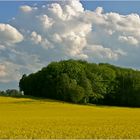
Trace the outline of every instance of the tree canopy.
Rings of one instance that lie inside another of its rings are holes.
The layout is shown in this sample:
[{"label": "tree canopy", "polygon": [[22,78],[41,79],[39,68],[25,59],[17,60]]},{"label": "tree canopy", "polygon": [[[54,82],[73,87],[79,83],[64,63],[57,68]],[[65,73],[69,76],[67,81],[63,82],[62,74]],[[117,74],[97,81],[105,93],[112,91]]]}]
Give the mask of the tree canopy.
[{"label": "tree canopy", "polygon": [[50,63],[48,66],[37,72],[29,75],[23,75],[19,83],[20,90],[23,91],[25,95],[30,95],[35,96],[56,99],[76,103],[89,103],[106,104],[110,105],[133,106],[140,106],[140,72],[132,69],[123,68],[108,64],[102,64],[89,63],[85,61],[79,60],[64,60],[66,61],[54,62]]}]

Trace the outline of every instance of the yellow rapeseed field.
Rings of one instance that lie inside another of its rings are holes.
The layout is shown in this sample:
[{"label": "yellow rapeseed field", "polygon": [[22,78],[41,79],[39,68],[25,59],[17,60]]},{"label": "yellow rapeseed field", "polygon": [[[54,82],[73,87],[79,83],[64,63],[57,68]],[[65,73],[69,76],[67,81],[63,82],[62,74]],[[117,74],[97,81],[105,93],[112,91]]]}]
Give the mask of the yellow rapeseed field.
[{"label": "yellow rapeseed field", "polygon": [[0,97],[0,138],[84,138],[88,139],[89,138],[140,138],[140,108],[128,108],[116,107],[98,106],[94,106],[78,105],[55,101],[49,100],[38,99],[38,100],[26,98]]}]

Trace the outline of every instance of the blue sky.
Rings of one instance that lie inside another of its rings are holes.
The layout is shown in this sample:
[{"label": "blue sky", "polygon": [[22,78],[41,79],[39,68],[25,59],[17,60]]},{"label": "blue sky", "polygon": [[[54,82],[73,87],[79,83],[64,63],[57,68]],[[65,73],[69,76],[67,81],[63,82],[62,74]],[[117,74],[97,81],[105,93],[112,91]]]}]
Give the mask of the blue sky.
[{"label": "blue sky", "polygon": [[140,13],[140,1],[122,1],[124,0],[120,1],[115,1],[111,0],[113,1],[80,1],[82,2],[84,7],[85,7],[85,9],[93,10],[100,6],[103,7],[106,12],[117,12],[121,14],[125,14],[136,13]]},{"label": "blue sky", "polygon": [[17,88],[19,80],[23,74],[29,74],[37,71],[48,64],[52,61],[56,61],[64,59],[83,59],[92,62],[101,63],[103,62],[125,67],[130,67],[136,69],[140,69],[140,20],[139,14],[140,14],[140,1],[87,1],[71,0],[63,2],[53,1],[0,1],[0,89]]},{"label": "blue sky", "polygon": [[8,22],[11,18],[16,16],[19,10],[19,7],[22,5],[34,5],[36,3],[41,3],[39,4],[45,3],[47,2],[37,2],[29,1],[31,2],[23,1],[0,1],[0,22]]}]

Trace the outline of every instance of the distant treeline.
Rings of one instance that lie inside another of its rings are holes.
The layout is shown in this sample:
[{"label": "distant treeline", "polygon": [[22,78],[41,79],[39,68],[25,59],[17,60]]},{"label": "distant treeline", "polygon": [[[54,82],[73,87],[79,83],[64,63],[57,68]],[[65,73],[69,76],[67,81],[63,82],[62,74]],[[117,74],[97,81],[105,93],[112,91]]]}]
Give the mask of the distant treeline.
[{"label": "distant treeline", "polygon": [[17,96],[15,97],[19,96],[22,96],[23,94],[23,93],[15,89],[7,89],[9,90],[1,91],[0,92],[0,96]]},{"label": "distant treeline", "polygon": [[19,83],[20,90],[23,91],[25,95],[37,96],[38,97],[43,97],[71,102],[78,103],[87,103],[106,104],[110,105],[131,106],[140,106],[140,71],[136,71],[136,70],[118,67],[109,64],[105,64],[101,63],[102,64],[89,63],[85,61],[79,60],[65,60],[67,61],[54,62],[50,63],[47,67],[45,67],[41,70],[35,73],[33,73],[27,76],[24,74]]}]

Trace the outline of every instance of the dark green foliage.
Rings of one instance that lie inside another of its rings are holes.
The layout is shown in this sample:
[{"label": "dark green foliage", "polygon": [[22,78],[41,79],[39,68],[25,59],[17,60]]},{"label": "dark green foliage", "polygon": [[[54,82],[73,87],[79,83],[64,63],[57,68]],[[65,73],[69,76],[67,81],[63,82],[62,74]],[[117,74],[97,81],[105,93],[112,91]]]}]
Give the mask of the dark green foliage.
[{"label": "dark green foliage", "polygon": [[117,67],[109,64],[99,64],[89,63],[85,61],[79,60],[66,60],[68,61],[52,62],[46,67],[36,73],[31,74],[27,76],[24,74],[19,83],[20,90],[23,91],[25,95],[30,95],[34,96],[50,98],[55,99],[71,102],[78,103],[89,103],[108,104],[112,105],[131,106],[140,106],[140,72],[135,70]]}]

